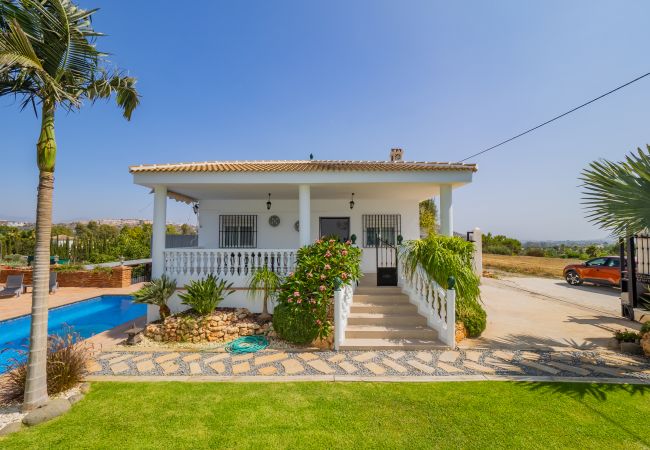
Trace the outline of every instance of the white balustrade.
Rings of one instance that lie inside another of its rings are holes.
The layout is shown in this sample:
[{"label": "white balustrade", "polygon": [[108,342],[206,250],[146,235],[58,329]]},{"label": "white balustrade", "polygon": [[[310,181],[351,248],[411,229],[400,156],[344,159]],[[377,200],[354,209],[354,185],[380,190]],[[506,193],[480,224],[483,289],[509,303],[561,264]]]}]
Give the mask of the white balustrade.
[{"label": "white balustrade", "polygon": [[179,287],[184,285],[193,280],[204,278],[211,274],[234,283],[234,287],[247,287],[249,276],[256,270],[266,267],[283,276],[295,270],[297,249],[214,249],[176,248],[164,250],[164,273],[176,281]]},{"label": "white balustrade", "polygon": [[426,317],[428,325],[437,331],[440,340],[451,348],[455,348],[456,344],[455,339],[455,301],[456,293],[454,289],[445,289],[433,280],[431,281],[419,264],[412,277],[406,273],[403,266],[399,263],[399,284],[403,292],[408,295],[410,302],[416,305],[420,314]]},{"label": "white balustrade", "polygon": [[347,327],[347,322],[350,312],[353,299],[354,289],[352,285],[343,285],[334,292],[334,319],[335,333],[334,342],[335,350],[339,350],[340,346],[344,343],[345,337],[345,331]]}]

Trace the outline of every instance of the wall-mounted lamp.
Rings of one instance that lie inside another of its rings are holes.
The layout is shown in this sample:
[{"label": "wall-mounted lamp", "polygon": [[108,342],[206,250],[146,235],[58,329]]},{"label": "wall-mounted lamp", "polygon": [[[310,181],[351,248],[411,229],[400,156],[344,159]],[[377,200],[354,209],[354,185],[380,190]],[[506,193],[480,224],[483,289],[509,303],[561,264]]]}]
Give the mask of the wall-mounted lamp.
[{"label": "wall-mounted lamp", "polygon": [[198,216],[199,208],[199,203],[197,202],[195,202],[192,207],[192,209],[196,216],[197,214]]},{"label": "wall-mounted lamp", "polygon": [[350,209],[353,209],[355,205],[354,198],[354,193],[351,194],[351,199],[349,203]]},{"label": "wall-mounted lamp", "polygon": [[268,193],[268,201],[266,203],[267,210],[270,210],[272,205],[271,200],[271,193]]}]

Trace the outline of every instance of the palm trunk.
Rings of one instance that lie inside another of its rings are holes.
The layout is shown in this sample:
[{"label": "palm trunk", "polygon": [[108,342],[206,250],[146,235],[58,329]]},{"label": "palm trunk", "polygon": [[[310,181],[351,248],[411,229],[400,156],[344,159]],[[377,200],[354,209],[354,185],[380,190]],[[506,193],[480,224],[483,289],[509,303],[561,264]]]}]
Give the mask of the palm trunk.
[{"label": "palm trunk", "polygon": [[268,320],[271,316],[268,311],[268,302],[269,296],[268,291],[265,287],[264,291],[264,295],[263,308],[262,314],[259,317],[259,319],[264,320]]},{"label": "palm trunk", "polygon": [[269,296],[266,290],[265,292],[263,306],[263,310],[262,315],[265,316],[269,316],[268,309],[268,298]]},{"label": "palm trunk", "polygon": [[36,241],[33,271],[32,315],[28,363],[24,397],[23,410],[27,411],[43,405],[48,401],[46,363],[47,357],[48,301],[50,262],[50,244],[52,220],[52,198],[54,182],[54,166],[56,155],[56,143],[54,133],[54,104],[45,99],[43,103],[41,132],[37,145],[37,158],[39,170],[39,182],[37,198],[36,225]]}]

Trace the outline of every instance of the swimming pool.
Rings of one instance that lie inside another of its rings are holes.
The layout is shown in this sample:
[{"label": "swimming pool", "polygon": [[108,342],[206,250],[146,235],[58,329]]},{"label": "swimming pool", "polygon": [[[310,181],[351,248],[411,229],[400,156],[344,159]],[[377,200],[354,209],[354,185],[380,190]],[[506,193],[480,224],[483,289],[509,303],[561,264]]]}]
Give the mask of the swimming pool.
[{"label": "swimming pool", "polygon": [[[72,331],[79,334],[83,338],[87,338],[112,328],[146,314],[146,305],[133,303],[131,295],[105,295],[63,306],[49,309],[48,333],[64,335]],[[0,321],[0,373],[6,372],[6,366],[13,358],[21,360],[26,358],[26,354],[20,352],[26,350],[28,346],[31,321],[31,314],[13,319]]]}]

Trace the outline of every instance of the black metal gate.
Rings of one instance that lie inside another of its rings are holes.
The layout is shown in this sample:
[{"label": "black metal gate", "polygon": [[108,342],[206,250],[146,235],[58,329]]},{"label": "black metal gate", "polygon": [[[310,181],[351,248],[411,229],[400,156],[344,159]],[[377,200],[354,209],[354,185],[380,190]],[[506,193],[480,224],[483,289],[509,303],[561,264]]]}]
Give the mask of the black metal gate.
[{"label": "black metal gate", "polygon": [[378,235],[376,239],[376,247],[377,281],[377,286],[397,286],[398,284],[397,268],[398,260],[397,246],[391,244]]},{"label": "black metal gate", "polygon": [[650,288],[650,236],[633,236],[628,238],[620,240],[620,262],[621,278],[620,284],[621,292],[621,313],[624,317],[634,320],[634,309],[650,304],[649,288]]}]

